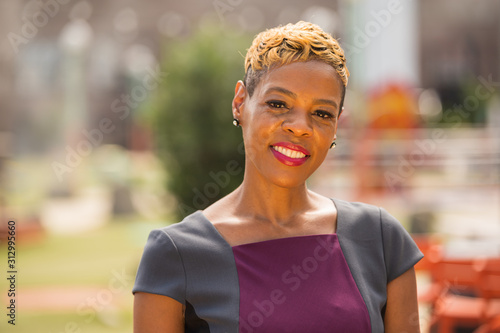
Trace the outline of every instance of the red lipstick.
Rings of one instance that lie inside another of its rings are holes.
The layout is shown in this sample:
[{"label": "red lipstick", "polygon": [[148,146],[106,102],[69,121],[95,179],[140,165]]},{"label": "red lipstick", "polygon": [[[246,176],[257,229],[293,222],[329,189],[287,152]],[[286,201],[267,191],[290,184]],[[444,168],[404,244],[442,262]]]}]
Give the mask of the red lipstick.
[{"label": "red lipstick", "polygon": [[305,163],[310,156],[310,152],[306,149],[300,146],[286,142],[279,142],[271,145],[271,150],[276,159],[282,163],[288,166],[299,166]]}]

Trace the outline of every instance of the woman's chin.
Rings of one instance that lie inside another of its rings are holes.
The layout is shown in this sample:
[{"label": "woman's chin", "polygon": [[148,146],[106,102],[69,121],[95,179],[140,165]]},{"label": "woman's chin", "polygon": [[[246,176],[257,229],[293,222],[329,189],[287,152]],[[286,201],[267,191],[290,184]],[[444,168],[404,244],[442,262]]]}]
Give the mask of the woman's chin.
[{"label": "woman's chin", "polygon": [[282,175],[277,175],[273,177],[268,178],[269,182],[278,187],[289,189],[292,189],[305,186],[306,178],[302,177],[293,177],[284,175],[280,174]]}]

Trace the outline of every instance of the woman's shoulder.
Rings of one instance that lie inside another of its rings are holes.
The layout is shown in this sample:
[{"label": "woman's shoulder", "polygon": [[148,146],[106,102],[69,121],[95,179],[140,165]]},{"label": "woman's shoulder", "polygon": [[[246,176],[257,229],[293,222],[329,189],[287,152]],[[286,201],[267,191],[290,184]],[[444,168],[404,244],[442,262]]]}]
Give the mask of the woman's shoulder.
[{"label": "woman's shoulder", "polygon": [[234,198],[235,196],[233,192],[216,201],[204,209],[201,213],[208,221],[214,225],[217,225],[221,223],[235,222],[239,222],[237,215],[234,208],[236,205]]},{"label": "woman's shoulder", "polygon": [[179,222],[171,224],[167,226],[152,230],[149,237],[169,242],[179,251],[203,250],[208,248],[219,249],[225,246],[224,240],[221,237],[210,221],[206,218],[201,210],[199,210],[187,216]]},{"label": "woman's shoulder", "polygon": [[192,213],[183,218],[181,221],[177,222],[152,230],[152,232],[159,232],[164,234],[171,238],[175,239],[185,237],[191,237],[195,235],[202,235],[207,232],[207,227],[209,227],[206,222],[207,222],[201,210]]},{"label": "woman's shoulder", "polygon": [[341,200],[343,199],[332,198],[333,201],[339,213],[344,215],[344,217],[348,218],[353,221],[364,220],[367,218],[372,219],[376,219],[380,217],[381,207],[371,204],[360,202]]},{"label": "woman's shoulder", "polygon": [[[371,204],[360,202],[353,202],[337,199],[332,199],[337,207],[339,219],[340,219],[339,228],[341,227],[347,230],[356,230],[356,233],[362,232],[368,235],[372,232],[378,231],[384,233],[387,231],[400,232],[407,232],[401,223],[401,222],[382,207]],[[362,231],[358,229],[362,227]]]}]

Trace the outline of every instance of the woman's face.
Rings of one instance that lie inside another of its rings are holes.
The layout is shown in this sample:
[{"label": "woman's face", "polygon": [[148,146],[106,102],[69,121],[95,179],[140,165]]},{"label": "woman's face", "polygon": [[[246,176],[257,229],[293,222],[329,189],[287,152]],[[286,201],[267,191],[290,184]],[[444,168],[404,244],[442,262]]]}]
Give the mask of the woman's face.
[{"label": "woman's face", "polygon": [[233,114],[240,122],[242,128],[246,154],[245,174],[259,177],[282,187],[293,187],[302,185],[324,160],[336,133],[343,85],[336,71],[328,64],[318,61],[296,62],[273,69],[263,76],[254,91],[253,95],[249,97],[243,84],[239,82],[236,87],[235,97],[233,101]]}]

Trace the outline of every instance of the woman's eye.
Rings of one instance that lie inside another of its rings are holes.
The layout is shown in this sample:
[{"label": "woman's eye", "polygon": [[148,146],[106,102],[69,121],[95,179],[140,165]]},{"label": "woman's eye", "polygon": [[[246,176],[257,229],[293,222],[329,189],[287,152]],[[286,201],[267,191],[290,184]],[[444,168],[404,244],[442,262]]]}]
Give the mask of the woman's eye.
[{"label": "woman's eye", "polygon": [[278,109],[287,108],[286,104],[284,102],[278,101],[269,101],[265,103],[273,108]]},{"label": "woman's eye", "polygon": [[333,114],[329,112],[321,110],[319,110],[315,112],[317,116],[318,116],[324,119],[329,119],[334,118]]}]

